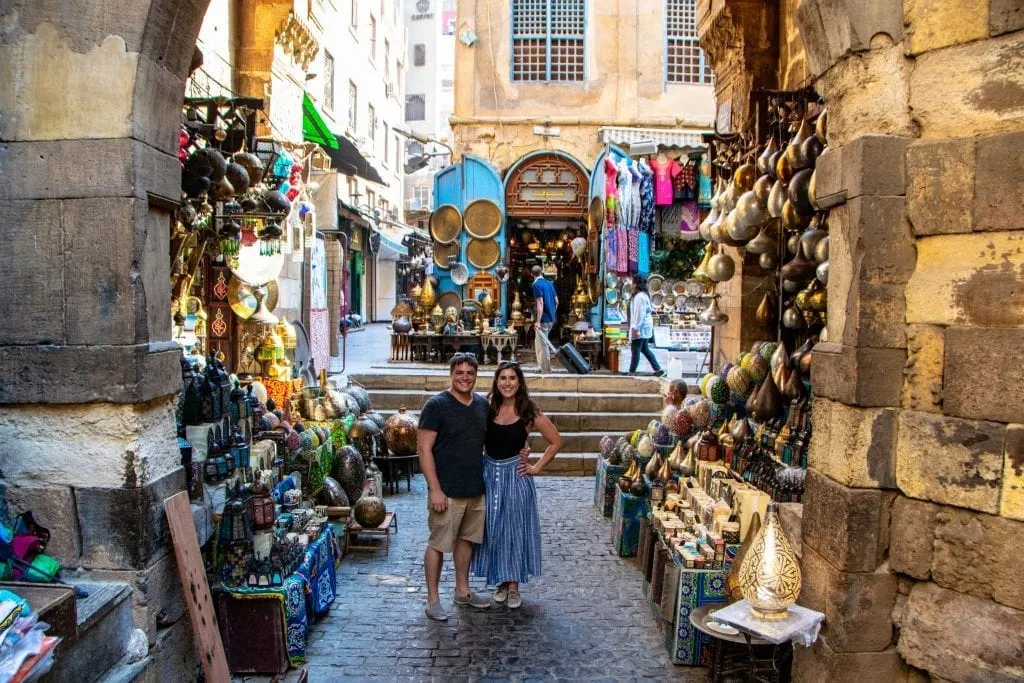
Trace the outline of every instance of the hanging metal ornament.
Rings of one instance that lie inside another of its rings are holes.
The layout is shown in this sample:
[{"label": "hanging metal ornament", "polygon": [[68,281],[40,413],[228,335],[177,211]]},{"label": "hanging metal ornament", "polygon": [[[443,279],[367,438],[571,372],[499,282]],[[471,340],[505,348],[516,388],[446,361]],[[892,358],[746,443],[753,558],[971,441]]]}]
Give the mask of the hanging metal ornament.
[{"label": "hanging metal ornament", "polygon": [[776,180],[769,193],[767,208],[769,215],[773,218],[781,218],[783,209],[786,199],[786,185],[780,180]]},{"label": "hanging metal ornament", "polygon": [[761,175],[755,183],[752,191],[757,199],[760,206],[766,208],[772,187],[773,187],[773,182],[768,175]]},{"label": "hanging metal ornament", "polygon": [[699,314],[698,318],[701,323],[714,327],[723,325],[728,322],[729,316],[720,310],[718,306],[718,302],[719,294],[712,297],[709,305],[704,311]]},{"label": "hanging metal ornament", "polygon": [[815,124],[815,135],[822,142],[823,146],[828,144],[828,113],[827,109],[823,109]]},{"label": "hanging metal ornament", "polygon": [[814,135],[814,131],[808,121],[804,118],[801,122],[796,135],[788,146],[785,155],[794,171],[807,168],[810,164],[808,159],[805,155],[803,145],[806,140]]},{"label": "hanging metal ornament", "polygon": [[716,253],[709,261],[707,268],[708,277],[715,282],[724,282],[732,278],[735,272],[735,262],[729,254],[721,253]]},{"label": "hanging metal ornament", "polygon": [[802,287],[802,283],[795,281],[787,279],[783,279],[782,284],[783,292],[790,294],[794,294],[799,291]]},{"label": "hanging metal ornament", "polygon": [[791,305],[784,310],[782,318],[783,326],[789,329],[801,329],[806,325],[802,314],[796,307]]},{"label": "hanging metal ornament", "polygon": [[821,240],[827,237],[827,233],[821,229],[812,221],[811,226],[800,237],[800,248],[805,258],[809,261],[817,263],[816,254],[816,249]]},{"label": "hanging metal ornament", "polygon": [[711,210],[705,219],[700,224],[698,228],[700,238],[706,241],[711,241],[711,227],[720,221],[720,215],[716,203],[713,201]]},{"label": "hanging metal ornament", "polygon": [[777,265],[777,259],[774,252],[767,252],[761,254],[759,258],[759,265],[766,270],[773,270]]},{"label": "hanging metal ornament", "polygon": [[770,138],[757,160],[756,167],[759,174],[766,176],[771,172],[772,164],[771,157],[779,150],[774,138]]},{"label": "hanging metal ornament", "polygon": [[813,170],[809,168],[805,168],[795,173],[787,187],[787,192],[789,200],[793,207],[800,216],[811,217],[814,213],[814,208],[810,203],[808,190],[811,177]]},{"label": "hanging metal ornament", "polygon": [[794,234],[787,238],[786,246],[788,254],[793,255],[797,253],[799,246],[799,234]]},{"label": "hanging metal ornament", "polygon": [[819,240],[814,249],[814,261],[820,264],[829,261],[830,238],[827,234]]},{"label": "hanging metal ornament", "polygon": [[748,162],[738,167],[733,176],[733,182],[739,193],[743,193],[752,190],[755,181],[757,176],[757,171],[753,163]]},{"label": "hanging metal ornament", "polygon": [[735,218],[728,227],[728,233],[734,240],[746,243],[757,235],[761,227],[769,218],[767,212],[761,205],[753,191],[748,191],[739,197],[735,210]]},{"label": "hanging metal ornament", "polygon": [[777,253],[778,246],[775,241],[769,234],[771,222],[761,228],[756,237],[746,244],[746,251],[755,254],[771,254],[773,255]]},{"label": "hanging metal ornament", "polygon": [[827,260],[817,266],[816,272],[816,276],[818,280],[824,284],[828,285],[829,269],[829,262]]}]

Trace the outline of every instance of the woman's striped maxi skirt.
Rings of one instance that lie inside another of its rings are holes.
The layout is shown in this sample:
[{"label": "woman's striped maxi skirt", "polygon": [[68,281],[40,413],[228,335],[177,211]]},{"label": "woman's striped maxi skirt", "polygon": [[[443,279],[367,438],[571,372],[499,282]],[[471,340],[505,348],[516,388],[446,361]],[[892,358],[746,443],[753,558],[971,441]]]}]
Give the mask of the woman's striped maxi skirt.
[{"label": "woman's striped maxi skirt", "polygon": [[524,583],[541,574],[541,537],[535,485],[532,476],[519,474],[518,469],[519,457],[498,461],[485,455],[484,466],[487,505],[485,538],[483,544],[476,546],[472,564],[473,575],[487,578],[487,584],[493,586],[510,581]]}]

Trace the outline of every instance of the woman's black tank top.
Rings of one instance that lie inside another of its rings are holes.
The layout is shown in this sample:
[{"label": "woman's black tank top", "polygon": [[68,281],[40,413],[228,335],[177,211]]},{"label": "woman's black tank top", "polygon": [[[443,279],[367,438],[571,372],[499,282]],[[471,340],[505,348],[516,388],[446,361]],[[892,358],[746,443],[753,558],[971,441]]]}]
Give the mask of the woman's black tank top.
[{"label": "woman's black tank top", "polygon": [[496,460],[503,460],[516,457],[528,439],[528,431],[522,419],[508,425],[497,424],[489,418],[487,427],[485,447],[489,457]]}]

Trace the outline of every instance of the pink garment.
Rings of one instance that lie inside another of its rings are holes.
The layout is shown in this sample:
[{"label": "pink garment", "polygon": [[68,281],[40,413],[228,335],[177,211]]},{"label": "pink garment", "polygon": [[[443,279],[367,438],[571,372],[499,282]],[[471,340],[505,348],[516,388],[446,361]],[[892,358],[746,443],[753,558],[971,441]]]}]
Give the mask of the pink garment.
[{"label": "pink garment", "polygon": [[605,181],[606,215],[606,223],[609,227],[618,225],[619,211],[618,182],[618,169],[614,160],[606,156],[604,160],[604,167],[606,176]]},{"label": "pink garment", "polygon": [[648,162],[654,172],[655,201],[655,205],[659,206],[670,205],[673,203],[673,179],[682,172],[682,166],[674,159],[667,159],[664,163],[655,158]]}]

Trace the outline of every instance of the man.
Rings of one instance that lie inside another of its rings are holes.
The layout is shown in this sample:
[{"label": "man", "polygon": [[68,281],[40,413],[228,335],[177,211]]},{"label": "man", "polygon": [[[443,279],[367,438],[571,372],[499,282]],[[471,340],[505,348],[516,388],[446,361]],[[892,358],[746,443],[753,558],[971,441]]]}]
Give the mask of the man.
[{"label": "man", "polygon": [[449,618],[439,599],[439,582],[445,553],[452,553],[454,557],[456,587],[454,601],[455,606],[469,605],[481,609],[490,606],[490,597],[474,594],[469,588],[469,570],[474,543],[482,543],[484,534],[486,505],[484,497],[483,454],[489,411],[488,400],[473,391],[477,377],[478,361],[472,353],[456,353],[450,361],[450,387],[428,400],[420,414],[418,445],[420,469],[428,483],[428,516],[429,538],[424,557],[424,565],[428,596],[427,617],[444,622]]},{"label": "man", "polygon": [[558,298],[553,284],[544,278],[541,266],[533,266],[531,271],[534,278],[533,291],[536,303],[535,318],[535,352],[539,368],[541,373],[551,373],[550,351],[546,342],[548,334],[556,320]]},{"label": "man", "polygon": [[680,408],[686,396],[688,391],[688,385],[683,379],[673,379],[666,387],[664,395],[664,404],[667,406],[671,405]]}]

